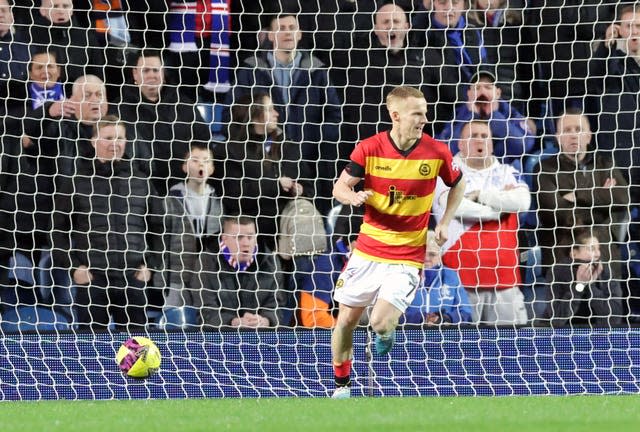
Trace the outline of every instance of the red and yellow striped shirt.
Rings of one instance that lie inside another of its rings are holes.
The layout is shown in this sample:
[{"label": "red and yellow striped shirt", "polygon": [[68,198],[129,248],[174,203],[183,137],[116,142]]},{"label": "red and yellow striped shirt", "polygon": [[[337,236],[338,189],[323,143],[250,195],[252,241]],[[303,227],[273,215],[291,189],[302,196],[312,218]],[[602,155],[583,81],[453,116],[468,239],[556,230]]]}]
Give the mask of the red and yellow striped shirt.
[{"label": "red and yellow striped shirt", "polygon": [[452,163],[453,158],[448,146],[424,134],[416,144],[406,151],[399,150],[391,138],[389,132],[382,132],[360,142],[351,154],[350,175],[364,177],[364,188],[373,192],[373,196],[367,199],[364,218],[354,252],[373,261],[409,264],[421,268],[424,262],[428,225],[437,177],[441,177],[445,184],[452,187],[461,179],[462,175],[458,168]]}]

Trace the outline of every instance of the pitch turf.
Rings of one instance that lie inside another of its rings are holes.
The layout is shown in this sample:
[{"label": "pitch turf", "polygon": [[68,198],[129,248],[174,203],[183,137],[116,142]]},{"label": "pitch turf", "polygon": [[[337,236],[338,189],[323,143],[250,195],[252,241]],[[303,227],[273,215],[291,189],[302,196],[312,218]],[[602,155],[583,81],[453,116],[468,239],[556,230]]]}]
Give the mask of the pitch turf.
[{"label": "pitch turf", "polygon": [[24,431],[106,432],[121,431],[255,431],[264,432],[313,431],[330,432],[353,431],[459,431],[472,432],[585,431],[612,432],[640,430],[640,396],[571,396],[564,397],[386,398],[356,398],[349,400],[336,400],[316,398],[247,399],[211,399],[87,402],[89,401],[0,402],[0,428],[3,432]]}]

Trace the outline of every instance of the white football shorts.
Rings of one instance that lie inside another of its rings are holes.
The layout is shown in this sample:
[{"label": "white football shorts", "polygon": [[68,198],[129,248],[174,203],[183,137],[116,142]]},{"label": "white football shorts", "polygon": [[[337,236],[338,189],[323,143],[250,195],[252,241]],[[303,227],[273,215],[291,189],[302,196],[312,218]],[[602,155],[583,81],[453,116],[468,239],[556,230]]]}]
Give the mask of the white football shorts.
[{"label": "white football shorts", "polygon": [[346,267],[341,274],[334,289],[334,301],[353,307],[365,307],[370,305],[380,298],[395,306],[399,311],[404,312],[413,300],[420,281],[420,270],[416,267],[404,264],[387,263],[371,261],[356,254],[352,254]]}]

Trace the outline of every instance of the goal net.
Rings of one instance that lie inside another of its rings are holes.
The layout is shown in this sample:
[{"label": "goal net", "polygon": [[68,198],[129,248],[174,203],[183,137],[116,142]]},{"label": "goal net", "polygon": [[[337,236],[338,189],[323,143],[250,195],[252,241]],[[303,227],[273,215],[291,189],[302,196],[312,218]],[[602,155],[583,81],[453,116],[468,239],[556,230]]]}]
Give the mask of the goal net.
[{"label": "goal net", "polygon": [[[333,295],[360,231],[372,241],[403,250],[425,245],[426,255],[414,301],[399,321],[396,344],[388,356],[376,356],[367,307],[354,333],[353,394],[363,396],[515,395],[637,393],[640,364],[638,321],[640,285],[638,75],[640,6],[633,2],[546,0],[261,1],[213,0],[154,2],[43,0],[29,4],[0,0],[0,83],[2,119],[0,185],[0,400],[325,396],[334,389],[330,334],[338,319]],[[114,356],[124,341],[135,335],[150,337],[164,356],[159,372],[143,382],[123,376]],[[441,246],[425,233],[443,218],[450,188],[440,156],[452,152],[451,166],[465,178],[465,194]],[[333,184],[345,169],[366,179],[354,188],[375,191],[366,209],[339,204],[332,195]],[[427,114],[386,106],[386,95],[400,85],[420,89],[427,103]],[[375,135],[381,153],[368,155],[364,167],[349,159],[359,143]],[[404,137],[423,126],[427,136],[412,142]],[[420,218],[425,206],[433,209],[428,226]],[[429,148],[429,157],[416,157],[416,149]],[[386,290],[399,282],[380,280]],[[415,193],[417,180],[428,186]]]}]

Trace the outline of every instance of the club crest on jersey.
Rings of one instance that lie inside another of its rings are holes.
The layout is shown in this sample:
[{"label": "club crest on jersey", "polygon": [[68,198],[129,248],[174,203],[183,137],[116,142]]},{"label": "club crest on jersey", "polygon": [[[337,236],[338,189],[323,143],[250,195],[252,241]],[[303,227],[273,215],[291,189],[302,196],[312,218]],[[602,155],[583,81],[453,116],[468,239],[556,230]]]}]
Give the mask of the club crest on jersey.
[{"label": "club crest on jersey", "polygon": [[426,176],[430,175],[431,171],[431,166],[427,163],[422,163],[419,168],[419,172],[422,176]]}]

